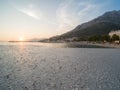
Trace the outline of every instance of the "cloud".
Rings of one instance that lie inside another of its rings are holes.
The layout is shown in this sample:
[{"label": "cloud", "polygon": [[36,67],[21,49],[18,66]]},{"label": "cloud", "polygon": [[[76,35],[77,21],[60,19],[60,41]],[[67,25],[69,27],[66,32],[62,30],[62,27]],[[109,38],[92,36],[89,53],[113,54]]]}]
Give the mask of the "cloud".
[{"label": "cloud", "polygon": [[85,8],[79,11],[78,14],[79,16],[83,16],[87,14],[93,10],[96,6],[95,5],[87,4],[89,5],[85,5],[84,4]]},{"label": "cloud", "polygon": [[27,9],[20,9],[18,10],[25,14],[38,20],[41,18],[41,14],[38,14],[36,11]]},{"label": "cloud", "polygon": [[42,17],[42,11],[41,13],[39,9],[38,11],[36,7],[35,9],[33,4],[29,4],[29,5],[22,7],[15,7],[17,10],[33,18],[37,20],[40,20]]},{"label": "cloud", "polygon": [[69,15],[68,9],[72,2],[72,0],[67,1],[67,0],[65,2],[61,3],[56,13],[59,25],[57,30],[62,30],[60,29],[65,30],[67,27],[67,29],[73,26],[74,22],[74,21],[70,19],[72,19],[72,15]]},{"label": "cloud", "polygon": [[59,26],[57,30],[59,31],[60,30],[67,31],[72,29],[76,27],[77,25],[92,19],[95,18],[95,17],[97,13],[97,9],[98,11],[101,7],[101,5],[95,4],[94,4],[93,0],[88,0],[90,1],[86,0],[80,0],[82,1],[78,0],[74,1],[75,0],[64,0],[64,2],[60,4],[58,9],[56,13],[57,18],[58,20]]},{"label": "cloud", "polygon": [[29,5],[25,5],[21,7],[22,6],[17,7],[19,6],[15,6],[13,5],[16,10],[20,11],[20,12],[25,14],[37,20],[39,20],[43,22],[44,23],[53,25],[57,25],[55,21],[51,20],[53,18],[47,17],[44,15],[44,11],[41,11],[39,7],[35,4],[36,5],[32,4],[27,4]]}]

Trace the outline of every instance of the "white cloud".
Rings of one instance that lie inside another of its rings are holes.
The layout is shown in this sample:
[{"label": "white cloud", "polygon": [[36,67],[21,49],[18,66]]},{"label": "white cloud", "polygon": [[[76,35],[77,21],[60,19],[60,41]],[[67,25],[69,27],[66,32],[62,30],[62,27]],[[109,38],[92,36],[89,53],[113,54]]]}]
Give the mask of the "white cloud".
[{"label": "white cloud", "polygon": [[78,12],[79,17],[80,16],[83,16],[87,14],[93,10],[96,6],[95,5],[87,4],[89,5],[85,5],[85,8]]},{"label": "white cloud", "polygon": [[29,4],[29,5],[22,7],[15,7],[17,10],[35,19],[40,20],[42,17],[42,11],[41,13],[39,9],[38,11],[36,7],[35,9],[33,4]]},{"label": "white cloud", "polygon": [[[65,30],[66,28],[69,29],[67,28],[71,29],[69,28],[73,27],[74,21],[70,19],[74,18],[72,16],[73,15],[69,15],[68,10],[68,9],[72,2],[72,0],[67,1],[68,0],[64,0],[66,1],[64,2],[61,4],[60,5],[56,13],[59,24],[58,30],[62,30],[60,29]],[[74,19],[74,20],[75,20],[76,19]]]},{"label": "white cloud", "polygon": [[20,9],[18,10],[26,14],[27,15],[32,17],[38,20],[41,18],[41,14],[40,13],[38,14],[39,13],[33,10],[25,9]]},{"label": "white cloud", "polygon": [[44,14],[44,11],[41,11],[40,8],[39,8],[33,4],[29,4],[25,6],[20,7],[22,6],[17,7],[19,6],[14,6],[14,8],[21,12],[22,13],[23,13],[37,20],[40,20],[44,23],[54,25],[58,25],[54,22],[56,21],[51,20],[51,18],[50,17],[46,17]]},{"label": "white cloud", "polygon": [[97,13],[97,10],[100,10],[98,9],[102,6],[97,4],[95,5],[92,0],[86,1],[87,0],[82,1],[82,0],[81,1],[77,0],[80,2],[78,3],[77,1],[71,0],[66,0],[62,3],[61,3],[56,13],[59,24],[59,26],[57,30],[61,30],[66,31],[70,30],[76,27],[77,25],[92,19],[93,17],[94,19]]}]

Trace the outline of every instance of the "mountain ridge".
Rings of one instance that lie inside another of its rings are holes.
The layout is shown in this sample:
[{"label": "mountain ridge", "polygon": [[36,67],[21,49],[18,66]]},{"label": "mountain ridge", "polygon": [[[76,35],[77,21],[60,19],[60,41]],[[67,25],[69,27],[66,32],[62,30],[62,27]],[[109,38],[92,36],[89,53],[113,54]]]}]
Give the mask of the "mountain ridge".
[{"label": "mountain ridge", "polygon": [[61,35],[55,37],[49,38],[52,39],[54,38],[58,39],[65,38],[80,37],[78,38],[89,37],[95,35],[107,34],[113,30],[115,30],[120,29],[120,10],[116,11],[116,10],[112,11],[107,12],[100,16],[92,20],[87,22],[80,25],[79,25],[72,30]]}]

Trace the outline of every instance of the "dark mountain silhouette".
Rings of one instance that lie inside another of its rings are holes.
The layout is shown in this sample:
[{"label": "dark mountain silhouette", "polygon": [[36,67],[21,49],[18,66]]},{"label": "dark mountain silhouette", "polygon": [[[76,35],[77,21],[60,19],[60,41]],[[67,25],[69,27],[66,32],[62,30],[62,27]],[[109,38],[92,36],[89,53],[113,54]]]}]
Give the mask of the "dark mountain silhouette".
[{"label": "dark mountain silhouette", "polygon": [[51,39],[56,39],[54,38],[58,39],[65,38],[70,38],[75,37],[84,38],[96,35],[108,34],[110,31],[120,29],[120,10],[118,11],[114,11],[116,10],[108,12],[107,12],[101,16],[99,16],[99,17],[92,20],[86,23],[84,23],[80,25],[79,25],[74,29],[68,32],[58,36],[50,38]]}]

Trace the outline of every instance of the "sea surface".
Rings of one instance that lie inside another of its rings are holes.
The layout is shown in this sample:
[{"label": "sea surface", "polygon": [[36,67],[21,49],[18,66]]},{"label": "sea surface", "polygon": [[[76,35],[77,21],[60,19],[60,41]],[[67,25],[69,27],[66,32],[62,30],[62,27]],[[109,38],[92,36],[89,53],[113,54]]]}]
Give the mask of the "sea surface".
[{"label": "sea surface", "polygon": [[0,90],[120,90],[120,49],[108,48],[89,48],[88,46],[83,48],[77,46],[59,43],[60,44],[54,43],[55,44],[41,43],[5,43],[1,42],[0,45]]}]

